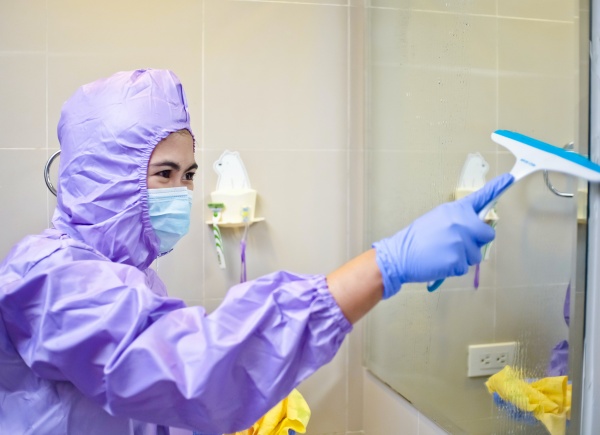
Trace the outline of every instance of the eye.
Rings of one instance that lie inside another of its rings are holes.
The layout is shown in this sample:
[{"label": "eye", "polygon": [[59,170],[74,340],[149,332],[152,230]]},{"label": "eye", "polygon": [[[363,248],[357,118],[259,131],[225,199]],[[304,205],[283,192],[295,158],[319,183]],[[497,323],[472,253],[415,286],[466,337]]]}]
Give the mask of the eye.
[{"label": "eye", "polygon": [[170,178],[171,174],[171,170],[163,170],[155,174],[157,175],[157,176],[165,178]]},{"label": "eye", "polygon": [[194,180],[195,172],[187,172],[184,177],[186,181],[192,181]]}]

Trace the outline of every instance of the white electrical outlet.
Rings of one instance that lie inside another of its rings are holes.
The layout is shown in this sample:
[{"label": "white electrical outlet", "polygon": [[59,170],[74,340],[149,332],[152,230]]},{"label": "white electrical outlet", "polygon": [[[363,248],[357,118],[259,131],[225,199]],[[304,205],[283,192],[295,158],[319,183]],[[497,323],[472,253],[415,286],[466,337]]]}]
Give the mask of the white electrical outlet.
[{"label": "white electrical outlet", "polygon": [[507,365],[514,364],[517,342],[504,342],[500,343],[473,345],[469,345],[468,352],[468,377],[488,376],[498,372]]}]

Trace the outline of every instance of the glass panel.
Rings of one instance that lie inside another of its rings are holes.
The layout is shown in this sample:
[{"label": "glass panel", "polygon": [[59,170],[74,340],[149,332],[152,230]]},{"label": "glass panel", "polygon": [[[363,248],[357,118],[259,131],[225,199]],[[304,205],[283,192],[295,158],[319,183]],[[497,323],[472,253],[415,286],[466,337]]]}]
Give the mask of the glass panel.
[{"label": "glass panel", "polygon": [[[559,146],[573,142],[575,150],[587,155],[589,1],[573,0],[463,0],[448,2],[428,0],[372,0],[367,10],[368,37],[367,64],[366,240],[373,241],[386,237],[440,203],[454,199],[459,179],[469,154],[479,154],[490,167],[486,179],[510,170],[515,160],[512,154],[489,138],[496,128],[516,131]],[[424,284],[405,285],[397,296],[380,304],[367,318],[366,365],[374,374],[451,433],[487,434],[496,433],[548,433],[536,418],[520,419],[498,407],[485,386],[488,376],[468,377],[468,346],[515,342],[515,357],[508,363],[528,382],[554,375],[550,362],[559,344],[571,344],[569,381],[580,380],[583,305],[585,250],[585,203],[582,220],[577,218],[577,189],[587,190],[575,180],[552,172],[550,180],[557,190],[575,193],[575,199],[559,197],[549,190],[540,171],[518,183],[503,196],[497,207],[497,237],[480,269],[479,288],[474,290],[474,268],[465,276],[446,280],[437,292],[428,294]],[[568,326],[563,314],[564,305],[578,316]],[[577,434],[577,423],[570,424],[569,431]]]}]

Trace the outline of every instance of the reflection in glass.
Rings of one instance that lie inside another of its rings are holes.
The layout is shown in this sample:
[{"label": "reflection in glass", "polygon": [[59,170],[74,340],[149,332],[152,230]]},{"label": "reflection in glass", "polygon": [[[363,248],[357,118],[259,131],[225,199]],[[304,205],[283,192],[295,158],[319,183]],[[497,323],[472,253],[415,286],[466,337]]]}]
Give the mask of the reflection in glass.
[{"label": "reflection in glass", "polygon": [[[587,154],[587,56],[589,3],[575,0],[542,3],[534,0],[466,1],[445,2],[397,0],[373,0],[368,10],[369,41],[368,56],[367,217],[367,240],[379,240],[440,203],[453,199],[458,178],[468,153],[480,153],[489,165],[488,179],[511,169],[515,159],[511,154],[490,140],[492,130],[509,129],[561,146],[573,142],[578,153]],[[478,290],[474,289],[474,268],[466,276],[448,279],[436,293],[427,293],[424,284],[406,285],[395,298],[380,304],[368,318],[366,364],[372,372],[450,433],[488,434],[497,433],[547,433],[541,423],[516,418],[498,408],[484,385],[488,377],[467,377],[468,345],[508,342],[518,343],[513,366],[527,380],[543,378],[554,374],[551,360],[569,343],[569,377],[576,390],[581,368],[582,317],[572,315],[569,326],[563,312],[566,300],[570,313],[582,313],[584,288],[582,266],[585,261],[585,219],[577,221],[577,196],[568,199],[551,193],[540,172],[520,182],[503,196],[497,207],[497,238],[490,249],[490,257],[481,264]],[[551,174],[552,184],[561,191],[577,192],[579,182],[557,174]],[[577,433],[577,421],[568,426],[571,433]]]}]

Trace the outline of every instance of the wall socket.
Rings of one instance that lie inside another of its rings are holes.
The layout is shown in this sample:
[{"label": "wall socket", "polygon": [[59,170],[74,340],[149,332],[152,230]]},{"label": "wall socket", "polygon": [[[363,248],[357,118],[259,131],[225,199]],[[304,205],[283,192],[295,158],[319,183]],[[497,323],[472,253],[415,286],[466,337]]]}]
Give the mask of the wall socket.
[{"label": "wall socket", "polygon": [[507,365],[514,364],[517,342],[504,342],[502,343],[483,344],[475,345],[469,345],[468,350],[468,377],[475,377],[492,375],[498,372]]}]

